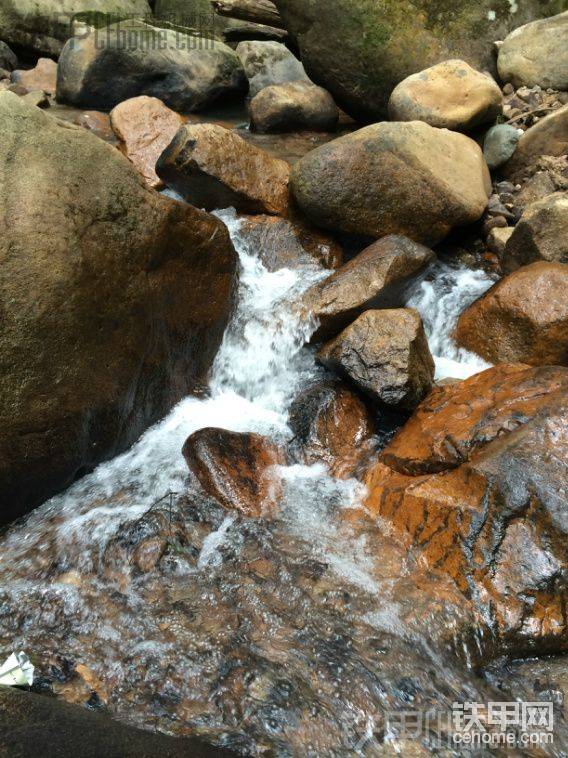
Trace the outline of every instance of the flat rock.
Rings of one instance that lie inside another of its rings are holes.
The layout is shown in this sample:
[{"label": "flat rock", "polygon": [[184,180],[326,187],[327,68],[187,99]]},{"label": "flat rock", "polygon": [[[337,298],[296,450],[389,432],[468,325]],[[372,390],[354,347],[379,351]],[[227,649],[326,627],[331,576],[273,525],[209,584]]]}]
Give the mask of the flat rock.
[{"label": "flat rock", "polygon": [[396,123],[383,122],[369,126],[325,144],[309,153],[294,165],[292,172],[291,188],[298,205],[313,223],[327,229],[379,238],[389,234],[401,234],[424,244],[432,245],[442,240],[452,228],[476,222],[485,210],[490,192],[490,177],[480,147],[465,135],[432,127],[422,122]]},{"label": "flat rock", "polygon": [[568,265],[541,261],[521,268],[502,279],[461,314],[456,330],[456,339],[458,343],[492,363],[509,362],[520,362],[532,365],[568,365]]},{"label": "flat rock", "polygon": [[432,250],[402,236],[390,235],[374,243],[343,266],[330,277],[312,287],[304,296],[306,306],[317,320],[318,326],[312,338],[314,342],[329,339],[351,323],[366,310],[374,309],[402,307],[404,303],[404,292],[410,282],[437,258]]},{"label": "flat rock", "polygon": [[568,192],[563,192],[550,195],[530,205],[525,209],[521,218],[507,242],[502,262],[503,270],[509,272],[515,270],[522,266],[538,261],[546,261],[568,264]]},{"label": "flat rock", "polygon": [[371,310],[364,313],[332,341],[324,345],[317,354],[318,360],[328,368],[351,380],[358,388],[383,405],[408,410],[417,406],[431,389],[434,377],[434,365],[420,316],[414,309],[395,309],[391,310]]},{"label": "flat rock", "polygon": [[389,101],[389,116],[392,121],[423,121],[435,127],[463,131],[468,131],[479,125],[494,121],[502,113],[502,94],[500,88],[492,78],[474,69],[464,61],[457,59],[442,62],[404,79],[394,90]]},{"label": "flat rock", "polygon": [[279,42],[254,40],[241,42],[237,45],[236,52],[242,63],[249,82],[249,93],[252,98],[267,86],[279,85],[295,81],[310,82],[302,64],[285,45]]},{"label": "flat rock", "polygon": [[290,171],[289,165],[247,142],[234,132],[214,124],[188,124],[181,127],[173,140],[160,157],[156,166],[156,173],[168,186],[173,188],[191,204],[210,210],[233,207],[239,212],[252,214],[259,213],[286,215],[289,209],[289,192],[288,187]]},{"label": "flat rock", "polygon": [[305,130],[331,132],[336,129],[339,118],[339,111],[331,95],[324,89],[307,82],[302,81],[264,87],[250,102],[250,111],[251,127],[254,131],[265,133]]},{"label": "flat rock", "polygon": [[142,175],[147,185],[153,188],[159,188],[164,185],[155,172],[156,161],[169,144],[185,121],[181,116],[169,108],[160,99],[144,96],[139,96],[122,102],[111,111],[110,117],[112,129],[121,141],[121,148],[126,156]]}]

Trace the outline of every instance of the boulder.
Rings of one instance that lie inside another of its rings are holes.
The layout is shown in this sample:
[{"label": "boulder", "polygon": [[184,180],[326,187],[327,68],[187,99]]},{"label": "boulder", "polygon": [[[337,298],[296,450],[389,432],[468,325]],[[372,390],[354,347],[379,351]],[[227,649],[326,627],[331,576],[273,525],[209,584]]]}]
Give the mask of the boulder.
[{"label": "boulder", "polygon": [[36,91],[31,91],[22,96],[23,102],[29,105],[42,108],[46,108],[50,107],[50,103],[47,96],[43,90],[34,90]]},{"label": "boulder", "polygon": [[460,315],[456,331],[457,343],[492,363],[509,362],[523,362],[531,365],[568,364],[568,266],[564,264],[541,261],[521,268],[502,279]]},{"label": "boulder", "polygon": [[499,49],[498,62],[499,75],[503,81],[512,83],[516,87],[526,86],[531,87],[537,85],[545,89],[550,88],[563,91],[568,90],[568,11],[550,18],[536,20],[513,31],[505,40]]},{"label": "boulder", "polygon": [[349,478],[356,475],[361,466],[373,451],[374,429],[373,416],[362,400],[343,383],[329,380],[322,380],[303,391],[293,402],[290,409],[289,424],[294,436],[290,448],[294,459],[306,465],[322,463],[328,467],[333,477],[340,478]]},{"label": "boulder", "polygon": [[15,54],[6,43],[0,40],[0,69],[5,71],[10,72],[16,68],[18,64],[17,56]]},{"label": "boulder", "polygon": [[462,134],[434,128],[422,122],[398,123],[385,122],[366,127],[325,144],[303,157],[292,169],[291,189],[298,204],[311,221],[322,228],[378,238],[390,234],[402,234],[418,242],[431,245],[441,241],[452,228],[477,221],[485,210],[491,187],[489,173],[480,148],[474,141]]},{"label": "boulder", "polygon": [[237,260],[225,226],[212,216],[146,189],[134,168],[119,151],[78,126],[56,120],[39,109],[27,106],[16,96],[7,92],[0,93],[0,185],[2,192],[0,258],[0,309],[3,326],[0,341],[1,386],[0,397],[0,520],[7,523],[63,489],[101,461],[112,457],[132,444],[145,428],[165,415],[182,397],[203,387],[232,309]]},{"label": "boulder", "polygon": [[330,92],[339,106],[355,117],[372,123],[385,117],[389,98],[395,86],[410,75],[442,61],[458,57],[480,70],[493,66],[493,44],[514,28],[530,20],[557,12],[558,3],[554,0],[519,0],[515,3],[502,2],[497,5],[493,0],[482,0],[474,4],[469,0],[403,0],[309,0],[275,0],[285,25],[299,46],[302,61],[310,78]]},{"label": "boulder", "polygon": [[406,78],[396,87],[391,95],[388,107],[390,119],[394,121],[423,121],[435,127],[463,131],[468,131],[479,125],[494,121],[502,113],[502,94],[500,88],[491,77],[474,69],[463,60],[455,59],[443,62]]},{"label": "boulder", "polygon": [[521,130],[509,124],[499,124],[490,128],[484,138],[483,147],[483,151],[484,157],[490,170],[495,170],[501,167],[511,159],[524,132]]},{"label": "boulder", "polygon": [[233,50],[219,41],[213,41],[172,30],[162,29],[137,21],[128,21],[97,29],[86,35],[69,40],[63,49],[58,63],[57,98],[59,102],[87,108],[110,110],[123,101],[141,95],[156,97],[176,111],[186,112],[204,109],[221,98],[241,96],[246,92],[246,78],[240,61]]},{"label": "boulder", "polygon": [[48,58],[40,58],[36,64],[35,68],[27,70],[14,70],[10,76],[13,82],[21,85],[30,91],[41,90],[50,95],[54,95],[56,91],[57,73],[57,63]]},{"label": "boulder", "polygon": [[371,310],[364,313],[332,341],[323,346],[317,355],[319,361],[325,366],[348,378],[360,389],[382,405],[410,411],[421,402],[432,387],[435,368],[419,313],[412,309],[395,309],[390,310]]},{"label": "boulder", "polygon": [[297,81],[310,82],[302,64],[283,43],[272,41],[243,41],[236,47],[236,52],[241,61],[248,79],[250,96],[253,97],[266,87]]},{"label": "boulder", "polygon": [[296,130],[335,131],[339,118],[339,111],[332,97],[327,91],[308,82],[300,81],[266,87],[259,92],[250,102],[250,112],[251,128],[255,131],[263,133],[292,131]]},{"label": "boulder", "polygon": [[206,428],[193,433],[186,441],[183,448],[183,455],[191,473],[197,480],[206,494],[214,498],[224,507],[230,510],[236,510],[248,517],[259,517],[273,509],[279,491],[278,480],[274,475],[272,467],[285,464],[285,456],[280,449],[265,438],[257,434],[231,432],[223,429]]},{"label": "boulder", "polygon": [[99,22],[103,14],[109,14],[113,19],[134,17],[147,18],[152,14],[148,0],[63,0],[2,0],[0,7],[0,38],[11,44],[39,53],[55,56],[59,55],[65,42],[73,35],[76,22],[82,19]]},{"label": "boulder", "polygon": [[305,295],[305,304],[319,324],[311,339],[317,341],[330,339],[347,326],[366,310],[402,307],[405,303],[405,289],[436,257],[432,250],[403,236],[390,235],[374,243],[352,259],[327,279],[313,286]]},{"label": "boulder", "polygon": [[156,162],[184,122],[183,118],[168,107],[159,99],[145,96],[139,96],[122,102],[113,109],[110,115],[112,128],[121,142],[121,149],[142,175],[147,185],[153,188],[159,188],[164,185],[155,172]]},{"label": "boulder", "polygon": [[241,213],[285,215],[289,208],[289,192],[288,188],[290,169],[287,163],[273,157],[246,141],[234,132],[214,124],[188,124],[181,127],[173,140],[160,157],[156,165],[156,172],[163,181],[178,192],[191,204],[210,210],[232,207]]},{"label": "boulder", "polygon": [[541,156],[565,156],[568,152],[568,104],[545,116],[523,134],[512,158],[502,167],[501,171],[504,176],[515,181],[525,178],[530,172],[531,167],[538,161]]},{"label": "boulder", "polygon": [[537,261],[547,261],[568,264],[568,192],[553,194],[528,206],[525,210],[508,241],[502,261],[503,269],[508,272]]},{"label": "boulder", "polygon": [[329,269],[339,268],[343,259],[343,251],[341,245],[330,236],[297,219],[286,219],[274,216],[262,215],[242,217],[240,229],[252,251],[259,256],[264,266],[271,272],[284,268],[294,269],[313,264]]},{"label": "boulder", "polygon": [[369,494],[365,505],[372,513],[390,521],[425,564],[452,578],[464,594],[475,602],[504,652],[520,654],[560,651],[568,649],[565,607],[566,597],[567,534],[568,410],[566,403],[566,369],[499,366],[461,382],[436,389],[383,452],[365,480]]},{"label": "boulder", "polygon": [[76,116],[73,123],[91,132],[102,139],[109,142],[115,143],[117,138],[111,126],[110,118],[109,114],[97,111],[85,111]]}]

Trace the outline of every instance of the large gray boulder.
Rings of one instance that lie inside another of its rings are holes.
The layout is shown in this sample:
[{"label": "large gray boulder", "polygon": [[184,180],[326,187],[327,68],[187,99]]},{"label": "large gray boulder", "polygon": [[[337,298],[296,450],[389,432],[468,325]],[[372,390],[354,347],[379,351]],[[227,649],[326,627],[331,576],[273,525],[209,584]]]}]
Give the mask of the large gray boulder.
[{"label": "large gray boulder", "polygon": [[487,0],[427,0],[309,0],[275,0],[284,22],[300,48],[302,61],[310,78],[317,84],[329,90],[338,104],[352,115],[366,121],[378,121],[386,115],[388,99],[395,86],[408,76],[444,60],[459,57],[480,71],[493,66],[493,41],[501,40],[513,29],[531,20],[558,12],[558,0],[518,0],[514,2]]},{"label": "large gray boulder", "polygon": [[20,46],[36,52],[51,55],[59,55],[64,44],[74,33],[74,21],[83,18],[93,20],[102,14],[109,14],[115,18],[147,17],[152,13],[147,0],[1,0],[0,5],[0,38],[8,43]]},{"label": "large gray boulder", "polygon": [[499,49],[498,64],[499,73],[503,81],[512,83],[516,87],[539,85],[544,88],[551,88],[563,91],[568,90],[568,11],[551,18],[538,20],[521,27],[510,34]]},{"label": "large gray boulder", "polygon": [[176,111],[185,112],[203,109],[223,97],[243,96],[247,87],[245,74],[239,59],[233,50],[222,43],[151,26],[142,22],[133,21],[116,24],[96,30],[81,38],[73,38],[66,43],[59,60],[57,88],[57,101],[83,107],[108,110],[127,99],[141,95],[155,96]]},{"label": "large gray boulder", "polygon": [[298,130],[327,131],[335,131],[339,118],[339,111],[330,94],[322,88],[305,81],[296,81],[284,84],[265,87],[250,102],[250,113],[251,129],[260,133],[283,132]]},{"label": "large gray boulder", "polygon": [[0,352],[0,522],[11,521],[70,484],[78,476],[129,446],[145,428],[165,415],[185,394],[204,386],[232,308],[237,258],[224,225],[209,214],[146,189],[136,170],[121,153],[86,130],[54,118],[35,107],[26,106],[14,93],[0,94],[0,226],[0,312],[2,316]]},{"label": "large gray boulder", "polygon": [[302,64],[284,44],[273,41],[242,41],[235,50],[242,63],[249,82],[250,94],[252,98],[267,86],[278,85],[294,81],[310,82]]}]

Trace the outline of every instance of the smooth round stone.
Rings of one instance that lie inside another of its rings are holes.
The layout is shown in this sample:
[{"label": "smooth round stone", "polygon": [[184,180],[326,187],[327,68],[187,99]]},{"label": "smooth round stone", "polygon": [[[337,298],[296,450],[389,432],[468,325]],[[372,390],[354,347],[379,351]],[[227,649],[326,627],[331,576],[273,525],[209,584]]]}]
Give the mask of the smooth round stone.
[{"label": "smooth round stone", "polygon": [[483,151],[486,162],[491,170],[497,169],[503,165],[513,156],[523,131],[508,124],[501,124],[493,127],[488,131],[485,137]]}]

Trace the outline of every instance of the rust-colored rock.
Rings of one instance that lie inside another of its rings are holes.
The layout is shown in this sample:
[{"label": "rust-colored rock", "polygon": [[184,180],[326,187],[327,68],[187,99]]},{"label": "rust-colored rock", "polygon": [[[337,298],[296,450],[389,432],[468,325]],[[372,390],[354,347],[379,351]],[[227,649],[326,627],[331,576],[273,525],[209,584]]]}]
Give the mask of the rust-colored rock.
[{"label": "rust-colored rock", "polygon": [[170,143],[184,122],[183,118],[156,97],[140,96],[122,102],[113,109],[110,114],[111,126],[117,136],[121,141],[121,149],[141,174],[148,186],[157,189],[162,187],[163,183],[156,174],[155,168],[157,160]]},{"label": "rust-colored rock", "polygon": [[57,69],[57,63],[51,59],[47,58],[40,58],[34,69],[24,70],[19,69],[12,72],[11,77],[12,81],[24,87],[29,91],[42,90],[47,94],[52,95],[56,93]]},{"label": "rust-colored rock", "polygon": [[317,383],[301,393],[291,405],[289,423],[294,435],[291,449],[296,459],[307,465],[322,463],[328,466],[333,476],[340,478],[347,478],[356,474],[361,465],[369,456],[372,450],[374,427],[373,415],[359,397],[345,385],[339,382],[326,380]]},{"label": "rust-colored rock", "polygon": [[530,205],[526,209],[507,242],[502,260],[503,271],[509,272],[535,261],[549,261],[561,263],[568,263],[568,192],[560,192],[548,196]]},{"label": "rust-colored rock", "polygon": [[312,337],[314,341],[329,339],[351,323],[364,311],[371,309],[403,307],[404,303],[404,290],[410,281],[436,259],[435,254],[428,248],[402,236],[390,235],[374,243],[342,267],[327,279],[311,288],[305,295],[305,304],[320,324]]},{"label": "rust-colored rock", "polygon": [[279,484],[270,468],[286,462],[281,450],[262,436],[251,433],[237,433],[215,428],[206,428],[196,432],[189,437],[183,448],[183,454],[190,471],[197,479],[205,492],[216,499],[227,509],[239,511],[248,517],[259,517],[274,508],[279,492]]},{"label": "rust-colored rock", "polygon": [[493,363],[506,362],[519,362],[533,365],[568,364],[568,265],[559,263],[537,262],[517,270],[500,281],[466,310],[460,317],[456,330],[456,342]]},{"label": "rust-colored rock", "polygon": [[241,229],[253,249],[257,251],[264,266],[271,272],[284,268],[295,268],[311,263],[315,263],[329,269],[339,268],[343,259],[342,246],[329,235],[296,218],[290,219],[267,215],[244,217],[241,222]]},{"label": "rust-colored rock", "polygon": [[76,116],[74,123],[91,132],[105,141],[113,143],[117,143],[117,138],[112,128],[109,115],[105,113],[97,111],[85,111]]},{"label": "rust-colored rock", "polygon": [[431,389],[434,377],[434,365],[420,316],[414,309],[368,310],[329,343],[325,344],[318,354],[319,361],[327,367],[350,379],[361,390],[383,405],[409,410],[417,406]]},{"label": "rust-colored rock", "polygon": [[262,150],[247,142],[234,132],[214,124],[182,125],[171,143],[162,154],[156,166],[156,172],[163,181],[182,195],[191,204],[210,210],[235,206],[237,211],[245,213],[266,213],[276,215],[286,215],[289,208],[289,194],[288,187],[290,168],[286,162],[272,157]]}]

